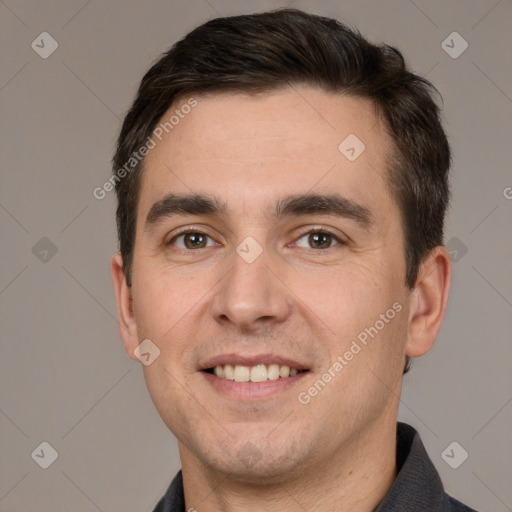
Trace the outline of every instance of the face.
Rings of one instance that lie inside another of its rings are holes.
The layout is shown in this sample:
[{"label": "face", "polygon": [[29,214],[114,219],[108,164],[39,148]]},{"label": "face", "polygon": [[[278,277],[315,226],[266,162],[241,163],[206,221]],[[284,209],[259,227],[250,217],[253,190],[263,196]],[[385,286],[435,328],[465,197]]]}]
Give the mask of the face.
[{"label": "face", "polygon": [[[409,331],[411,295],[405,284],[404,241],[399,211],[386,182],[390,141],[370,102],[302,86],[260,96],[217,94],[196,97],[197,104],[146,156],[139,201],[131,289],[123,288],[131,300],[127,332],[122,335],[130,357],[141,340],[149,339],[161,352],[151,364],[143,367],[149,393],[162,419],[179,440],[182,458],[194,459],[197,463],[242,479],[260,478],[275,481],[281,476],[324,464],[326,459],[347,452],[357,439],[391,418],[394,424]],[[162,119],[167,120],[174,112],[176,105]]]}]

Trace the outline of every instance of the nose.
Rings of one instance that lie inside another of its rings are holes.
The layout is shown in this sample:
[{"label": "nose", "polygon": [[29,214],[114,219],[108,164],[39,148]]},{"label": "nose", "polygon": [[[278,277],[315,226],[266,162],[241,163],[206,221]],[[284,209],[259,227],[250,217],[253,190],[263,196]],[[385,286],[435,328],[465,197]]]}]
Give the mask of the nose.
[{"label": "nose", "polygon": [[265,251],[254,261],[248,262],[234,251],[230,263],[232,263],[231,269],[221,281],[212,302],[212,312],[216,321],[225,325],[230,324],[245,332],[254,332],[264,327],[269,327],[283,322],[289,317],[292,306],[292,293],[286,285],[284,270],[276,261],[271,262]]}]

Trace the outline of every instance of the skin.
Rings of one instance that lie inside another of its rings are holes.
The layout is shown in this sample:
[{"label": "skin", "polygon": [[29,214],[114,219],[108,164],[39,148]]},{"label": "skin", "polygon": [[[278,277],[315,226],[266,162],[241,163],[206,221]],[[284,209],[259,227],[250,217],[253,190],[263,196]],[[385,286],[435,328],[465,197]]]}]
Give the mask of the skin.
[{"label": "skin", "polygon": [[[450,257],[445,247],[437,247],[423,260],[414,290],[406,288],[404,241],[400,213],[386,182],[386,156],[391,150],[389,137],[371,102],[303,86],[255,96],[240,94],[197,95],[198,104],[146,157],[138,211],[131,287],[127,286],[120,253],[113,256],[111,267],[118,302],[122,341],[127,352],[135,361],[134,350],[147,337],[161,350],[160,357],[143,369],[149,393],[164,422],[178,439],[187,507],[201,511],[302,510],[371,511],[383,498],[395,479],[396,424],[405,354],[415,358],[430,351],[444,316],[450,284]],[[311,370],[293,385],[265,399],[239,400],[222,395],[208,383],[199,368],[206,359],[225,352],[250,355],[270,352],[298,360]],[[267,211],[284,195],[305,193],[338,194],[370,210],[373,223],[366,229],[350,218],[311,214],[275,219]],[[226,215],[182,215],[167,217],[146,229],[146,217],[153,204],[169,194],[207,194],[227,203]],[[361,333],[397,302],[403,307],[306,406],[296,396],[312,386]],[[337,149],[348,134],[356,134],[367,148],[353,163]],[[264,251],[253,263],[247,263],[235,250],[248,235],[254,238]],[[205,247],[188,249],[183,236],[175,238],[180,227],[209,235]],[[310,242],[309,232],[319,227],[335,234],[325,249]],[[260,458],[251,465],[240,454],[249,447]]]}]

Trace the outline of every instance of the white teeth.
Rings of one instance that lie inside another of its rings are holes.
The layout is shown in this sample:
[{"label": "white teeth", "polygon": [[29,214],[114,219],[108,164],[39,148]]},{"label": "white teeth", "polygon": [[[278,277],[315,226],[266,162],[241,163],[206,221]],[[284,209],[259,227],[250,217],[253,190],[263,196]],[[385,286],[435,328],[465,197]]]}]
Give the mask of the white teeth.
[{"label": "white teeth", "polygon": [[261,364],[252,367],[250,373],[250,380],[253,382],[263,382],[267,380],[267,369],[265,365]]},{"label": "white teeth", "polygon": [[279,365],[277,364],[272,364],[268,366],[267,375],[269,380],[277,380],[279,377]]},{"label": "white teeth", "polygon": [[233,365],[227,364],[225,365],[218,365],[214,367],[213,372],[217,377],[236,381],[237,382],[264,382],[268,380],[276,380],[280,378],[295,377],[300,371],[285,365],[273,364],[268,365],[260,364],[251,367],[240,365]]},{"label": "white teeth", "polygon": [[246,366],[236,365],[234,369],[234,380],[237,382],[248,382],[250,379],[250,371],[249,367]]},{"label": "white teeth", "polygon": [[234,373],[234,369],[232,365],[227,364],[227,365],[224,366],[224,378],[231,380],[234,380],[235,378]]}]

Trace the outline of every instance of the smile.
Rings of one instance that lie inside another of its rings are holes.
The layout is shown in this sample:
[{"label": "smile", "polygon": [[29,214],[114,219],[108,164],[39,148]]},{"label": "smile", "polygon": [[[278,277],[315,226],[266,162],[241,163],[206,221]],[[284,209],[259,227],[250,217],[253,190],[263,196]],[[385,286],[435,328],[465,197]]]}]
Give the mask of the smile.
[{"label": "smile", "polygon": [[259,383],[269,380],[273,381],[279,379],[283,379],[296,376],[298,374],[307,371],[302,369],[292,368],[286,365],[274,364],[265,365],[261,363],[251,366],[226,364],[213,367],[206,370],[209,373],[213,374],[221,379],[231,380],[237,382],[248,382]]}]

